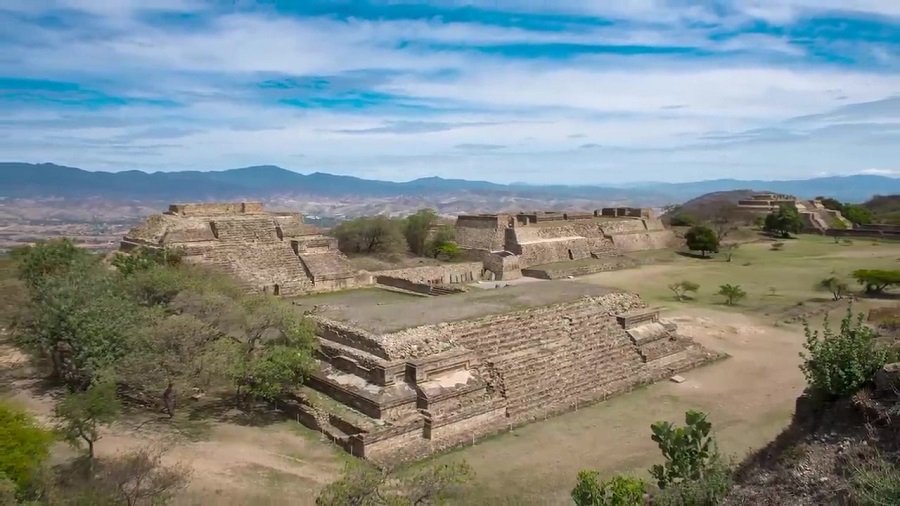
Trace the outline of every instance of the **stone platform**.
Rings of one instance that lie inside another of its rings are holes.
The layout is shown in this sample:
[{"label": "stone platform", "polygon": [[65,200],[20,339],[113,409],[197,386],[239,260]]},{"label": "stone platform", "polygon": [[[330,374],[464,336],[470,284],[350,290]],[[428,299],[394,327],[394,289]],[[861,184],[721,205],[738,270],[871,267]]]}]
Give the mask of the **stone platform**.
[{"label": "stone platform", "polygon": [[299,420],[325,433],[352,454],[384,464],[410,460],[553,414],[564,412],[669,376],[717,358],[658,318],[658,311],[646,307],[637,295],[572,280],[546,281],[428,298],[372,289],[300,298],[293,301],[316,321],[319,340],[319,368],[295,397]]}]

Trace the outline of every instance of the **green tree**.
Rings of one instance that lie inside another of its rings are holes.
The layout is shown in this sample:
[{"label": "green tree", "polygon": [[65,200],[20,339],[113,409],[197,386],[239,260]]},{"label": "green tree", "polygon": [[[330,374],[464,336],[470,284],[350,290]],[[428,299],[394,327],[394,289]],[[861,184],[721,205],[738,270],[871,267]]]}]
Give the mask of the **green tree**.
[{"label": "green tree", "polygon": [[864,316],[861,312],[854,323],[852,311],[849,307],[846,316],[842,319],[839,331],[835,332],[830,327],[827,315],[824,319],[822,332],[812,330],[807,322],[804,322],[806,341],[804,345],[806,352],[800,354],[803,361],[800,367],[804,374],[810,387],[818,394],[831,398],[846,397],[858,391],[862,386],[871,381],[877,371],[884,365],[886,358],[885,352],[876,346],[874,331],[864,324]]},{"label": "green tree", "polygon": [[692,215],[681,213],[679,213],[672,216],[669,221],[670,226],[693,226],[696,224],[696,220]]},{"label": "green tree", "polygon": [[715,232],[710,228],[703,226],[694,226],[685,234],[685,238],[688,249],[701,252],[701,256],[706,257],[708,252],[718,252],[719,246],[719,240]]},{"label": "green tree", "polygon": [[835,276],[831,276],[822,280],[817,284],[817,288],[831,293],[834,301],[840,300],[849,290],[847,283]]},{"label": "green tree", "polygon": [[430,209],[423,209],[405,218],[404,234],[409,250],[416,255],[423,256],[427,253],[427,242],[429,233],[433,226],[436,224],[438,217],[434,210]]},{"label": "green tree", "polygon": [[778,234],[785,238],[789,238],[791,234],[796,234],[801,232],[803,228],[803,222],[797,210],[794,206],[786,205],[781,205],[778,211],[771,213],[766,216],[763,229],[769,232]]},{"label": "green tree", "polygon": [[666,462],[661,465],[655,465],[649,470],[661,489],[685,481],[702,479],[718,456],[715,440],[711,434],[712,424],[708,421],[706,413],[690,410],[685,413],[685,425],[679,428],[667,421],[659,421],[651,425],[652,439],[659,447]]},{"label": "green tree", "polygon": [[717,294],[725,298],[725,304],[729,306],[733,306],[740,300],[746,297],[746,292],[738,285],[722,284]]},{"label": "green tree", "polygon": [[313,365],[313,354],[316,342],[312,325],[290,305],[281,300],[261,297],[250,297],[241,304],[237,313],[232,315],[232,323],[238,325],[224,340],[220,349],[226,357],[227,371],[235,386],[238,399],[242,404],[254,396],[271,400],[300,384]]},{"label": "green tree", "polygon": [[32,293],[27,319],[22,324],[20,339],[41,356],[50,357],[55,377],[73,388],[85,388],[97,372],[108,368],[127,353],[130,336],[136,332],[147,314],[129,298],[115,275],[96,263],[90,263],[44,280]]},{"label": "green tree", "polygon": [[435,232],[433,238],[428,242],[427,249],[428,254],[434,258],[443,258],[447,260],[451,260],[458,257],[461,253],[459,247],[455,241],[455,229],[451,226],[446,225],[438,228]]},{"label": "green tree", "polygon": [[15,408],[4,401],[0,401],[0,478],[6,477],[14,486],[16,493],[22,494],[32,485],[49,454],[49,449],[53,441],[53,433],[40,427],[33,418],[23,411]]},{"label": "green tree", "polygon": [[55,406],[54,414],[57,420],[57,430],[66,441],[76,448],[80,448],[83,442],[87,447],[87,456],[92,470],[94,463],[94,445],[101,438],[100,431],[101,426],[110,425],[119,415],[121,408],[120,404],[116,396],[115,383],[111,381],[104,381],[91,385],[86,391],[70,393]]},{"label": "green tree", "polygon": [[865,287],[865,292],[871,294],[879,294],[884,292],[884,290],[896,285],[900,285],[900,270],[859,269],[853,272],[853,276],[859,283]]},{"label": "green tree", "polygon": [[358,218],[341,223],[332,230],[332,235],[338,239],[340,250],[346,253],[391,253],[405,250],[405,239],[403,235],[403,224],[401,220],[392,219],[386,216],[380,216]]},{"label": "green tree", "polygon": [[84,250],[79,248],[68,238],[51,240],[15,250],[12,255],[17,262],[19,276],[27,285],[33,291],[37,290],[48,279],[65,274],[73,268],[91,260],[91,255]]},{"label": "green tree", "polygon": [[700,287],[700,285],[690,281],[684,280],[679,282],[668,285],[668,287],[675,295],[676,301],[684,301],[687,297],[687,293],[690,292],[696,294]]},{"label": "green tree", "polygon": [[119,378],[136,390],[151,390],[154,395],[158,395],[163,409],[170,418],[174,416],[179,392],[202,384],[206,357],[212,348],[212,343],[222,337],[221,332],[209,324],[190,314],[183,313],[159,318],[143,332],[138,335],[132,347],[134,351],[120,361],[117,369]]},{"label": "green tree", "polygon": [[644,504],[644,496],[647,484],[642,480],[625,476],[617,475],[607,481],[600,481],[598,472],[587,470],[579,472],[576,485],[570,494],[576,506],[639,506]]},{"label": "green tree", "polygon": [[174,266],[180,264],[182,259],[183,254],[181,251],[162,248],[154,248],[140,247],[135,250],[128,253],[116,252],[111,263],[121,273],[126,276],[132,275],[139,271],[143,271],[155,266],[163,265]]},{"label": "green tree", "polygon": [[841,202],[836,199],[829,197],[819,196],[814,199],[819,200],[823,206],[827,209],[843,212],[844,206]]},{"label": "green tree", "polygon": [[872,223],[874,220],[874,214],[868,209],[860,205],[850,204],[845,204],[843,208],[842,215],[851,222],[857,225],[863,225]]}]

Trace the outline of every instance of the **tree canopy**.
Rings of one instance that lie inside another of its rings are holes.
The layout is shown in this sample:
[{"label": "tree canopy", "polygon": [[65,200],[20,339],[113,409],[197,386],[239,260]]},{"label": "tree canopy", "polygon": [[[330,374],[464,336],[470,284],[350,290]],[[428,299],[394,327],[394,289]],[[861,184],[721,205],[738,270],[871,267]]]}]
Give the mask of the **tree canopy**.
[{"label": "tree canopy", "polygon": [[792,234],[796,234],[802,231],[803,227],[803,222],[798,212],[795,207],[788,205],[781,205],[778,210],[766,216],[763,228],[769,232],[778,234],[787,239]]},{"label": "tree canopy", "polygon": [[708,252],[717,252],[719,248],[719,239],[716,233],[711,229],[705,226],[694,226],[685,234],[686,246],[693,251],[700,251],[702,256],[706,257]]},{"label": "tree canopy", "polygon": [[893,286],[900,285],[900,270],[862,269],[853,272],[853,276],[859,283],[865,287],[866,293],[873,294],[880,294],[885,290]]},{"label": "tree canopy", "polygon": [[331,230],[332,235],[338,239],[339,249],[346,253],[393,253],[403,251],[406,247],[406,240],[404,236],[404,224],[403,220],[394,219],[383,215],[357,218],[343,222]]},{"label": "tree canopy", "polygon": [[437,221],[438,217],[434,210],[430,209],[422,209],[406,218],[404,225],[404,234],[409,250],[416,255],[421,256],[426,255],[426,251],[429,233]]}]

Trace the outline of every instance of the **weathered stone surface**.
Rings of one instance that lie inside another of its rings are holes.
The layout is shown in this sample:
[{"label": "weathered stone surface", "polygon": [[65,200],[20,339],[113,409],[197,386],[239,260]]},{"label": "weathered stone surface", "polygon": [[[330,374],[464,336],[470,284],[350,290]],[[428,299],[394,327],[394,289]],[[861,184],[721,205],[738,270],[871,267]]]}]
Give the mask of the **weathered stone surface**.
[{"label": "weathered stone surface", "polygon": [[892,363],[884,365],[876,374],[875,379],[876,387],[879,392],[886,393],[900,393],[900,363]]},{"label": "weathered stone surface", "polygon": [[518,275],[512,271],[539,265],[594,258],[614,257],[624,252],[664,248],[670,245],[675,237],[647,209],[616,208],[599,210],[593,213],[550,212],[469,216],[459,216],[456,225],[456,241],[470,258],[482,261],[486,270],[491,271],[493,279],[512,279]]},{"label": "weathered stone surface", "polygon": [[186,261],[210,265],[234,276],[248,291],[270,293],[278,295],[294,295],[354,287],[365,281],[338,250],[334,239],[323,235],[314,227],[304,223],[301,215],[294,213],[266,213],[260,203],[217,203],[213,204],[173,204],[166,213],[151,216],[143,223],[134,228],[123,238],[121,249],[127,251],[139,247],[180,249],[184,252]]},{"label": "weathered stone surface", "polygon": [[[355,455],[387,464],[416,458],[456,445],[470,443],[492,433],[578,407],[653,381],[661,380],[717,357],[686,338],[674,334],[670,325],[660,324],[655,310],[649,310],[635,293],[611,292],[564,302],[490,314],[385,333],[375,333],[313,315],[319,323],[323,367],[309,385],[343,405],[371,418],[370,429],[349,435],[342,445]],[[478,302],[466,296],[459,296],[461,304]]]}]

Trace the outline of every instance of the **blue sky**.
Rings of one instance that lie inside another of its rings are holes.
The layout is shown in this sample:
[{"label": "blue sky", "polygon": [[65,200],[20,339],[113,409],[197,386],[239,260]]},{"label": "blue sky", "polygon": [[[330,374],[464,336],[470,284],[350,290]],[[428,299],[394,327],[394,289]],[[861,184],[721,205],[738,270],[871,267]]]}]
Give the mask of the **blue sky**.
[{"label": "blue sky", "polygon": [[434,175],[505,182],[560,183],[616,183],[647,180],[682,181],[725,177],[782,179],[857,173],[900,175],[900,0],[595,0],[439,0],[427,2],[375,0],[2,0],[0,12],[0,160],[61,163],[96,170],[220,169],[272,163],[301,172],[323,171],[396,181]]}]

